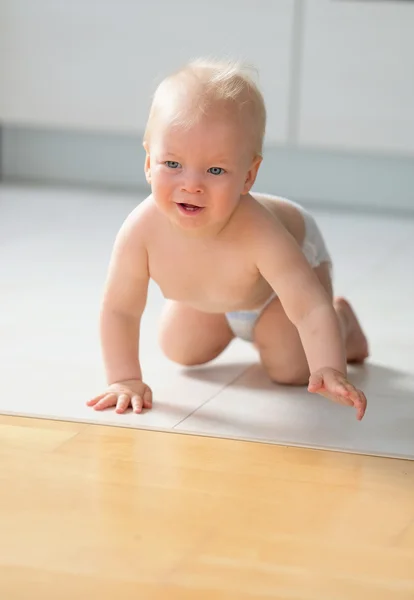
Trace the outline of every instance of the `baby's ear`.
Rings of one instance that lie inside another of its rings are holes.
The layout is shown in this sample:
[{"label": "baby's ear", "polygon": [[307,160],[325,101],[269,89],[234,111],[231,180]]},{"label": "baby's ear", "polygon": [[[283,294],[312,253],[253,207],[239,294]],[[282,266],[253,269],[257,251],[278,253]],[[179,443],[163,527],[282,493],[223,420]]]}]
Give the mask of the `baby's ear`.
[{"label": "baby's ear", "polygon": [[247,173],[243,190],[242,194],[248,194],[254,183],[256,179],[259,168],[262,161],[263,160],[261,156],[256,156],[253,160],[249,169]]},{"label": "baby's ear", "polygon": [[149,184],[151,185],[151,176],[150,159],[150,155],[148,142],[144,141],[143,146],[146,152],[144,167],[145,176],[148,183]]}]

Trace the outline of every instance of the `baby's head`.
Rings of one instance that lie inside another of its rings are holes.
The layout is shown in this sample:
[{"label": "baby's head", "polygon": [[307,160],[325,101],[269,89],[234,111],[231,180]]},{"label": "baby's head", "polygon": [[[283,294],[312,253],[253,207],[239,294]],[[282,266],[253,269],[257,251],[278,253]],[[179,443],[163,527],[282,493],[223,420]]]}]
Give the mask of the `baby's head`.
[{"label": "baby's head", "polygon": [[[256,85],[245,68],[234,62],[220,62],[196,60],[163,80],[155,92],[144,137],[144,146],[147,152],[145,170],[156,202],[163,211],[187,228],[198,227],[203,224],[228,220],[243,195],[249,192],[255,180],[262,157],[262,150],[266,119],[266,113],[263,98]],[[185,209],[184,204],[202,207],[202,210]]]},{"label": "baby's head", "polygon": [[263,142],[266,123],[266,112],[263,98],[247,68],[236,62],[218,62],[199,59],[188,64],[162,81],[155,92],[143,141],[149,143],[153,132],[157,125],[165,126],[166,122],[170,125],[189,130],[201,121],[213,117],[219,112],[226,113],[244,133],[244,145],[256,156],[262,156]]}]

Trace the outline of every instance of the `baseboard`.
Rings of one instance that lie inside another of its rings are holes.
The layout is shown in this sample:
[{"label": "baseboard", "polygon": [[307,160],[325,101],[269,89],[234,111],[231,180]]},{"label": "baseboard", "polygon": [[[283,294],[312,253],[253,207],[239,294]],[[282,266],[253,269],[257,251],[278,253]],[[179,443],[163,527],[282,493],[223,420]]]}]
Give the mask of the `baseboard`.
[{"label": "baseboard", "polygon": [[138,137],[122,135],[67,131],[9,126],[3,126],[2,145],[2,168],[3,180],[9,182],[27,181],[109,188],[135,188],[146,184],[143,175],[144,152],[141,141]]},{"label": "baseboard", "polygon": [[[414,157],[388,156],[380,155],[374,156],[308,148],[271,147],[265,147],[264,160],[255,186],[256,190],[282,195],[307,205],[319,205],[334,208],[345,208],[414,213]],[[141,137],[135,136],[53,130],[3,125],[1,129],[0,172],[4,182],[35,182],[43,184],[71,185],[120,190],[133,190],[147,188],[143,172],[144,154]]]}]

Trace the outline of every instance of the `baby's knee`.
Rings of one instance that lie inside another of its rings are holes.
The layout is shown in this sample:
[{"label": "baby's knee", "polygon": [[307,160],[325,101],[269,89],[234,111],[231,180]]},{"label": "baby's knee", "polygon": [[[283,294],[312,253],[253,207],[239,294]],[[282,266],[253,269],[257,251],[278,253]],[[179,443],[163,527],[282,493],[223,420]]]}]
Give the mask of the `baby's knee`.
[{"label": "baby's knee", "polygon": [[171,361],[184,366],[192,366],[196,364],[195,357],[176,339],[173,338],[161,329],[158,336],[158,344],[164,355]]},{"label": "baby's knee", "polygon": [[269,378],[270,378],[272,382],[282,385],[301,386],[307,385],[309,380],[309,370],[307,364],[302,364],[300,360],[296,363],[290,364],[283,364],[263,365]]},{"label": "baby's knee", "polygon": [[195,356],[190,354],[189,352],[173,346],[169,344],[160,343],[160,347],[164,355],[170,360],[182,366],[194,366],[200,363]]},{"label": "baby's knee", "polygon": [[172,340],[165,335],[159,337],[159,345],[164,355],[170,360],[182,366],[190,367],[204,364],[216,358],[224,349],[221,345],[214,348],[205,349],[199,348],[195,345],[183,344],[182,341],[175,339]]},{"label": "baby's knee", "polygon": [[204,360],[204,361],[197,357],[186,354],[182,354],[175,352],[171,353],[164,350],[164,354],[168,359],[177,364],[186,367],[197,366],[209,361]]}]

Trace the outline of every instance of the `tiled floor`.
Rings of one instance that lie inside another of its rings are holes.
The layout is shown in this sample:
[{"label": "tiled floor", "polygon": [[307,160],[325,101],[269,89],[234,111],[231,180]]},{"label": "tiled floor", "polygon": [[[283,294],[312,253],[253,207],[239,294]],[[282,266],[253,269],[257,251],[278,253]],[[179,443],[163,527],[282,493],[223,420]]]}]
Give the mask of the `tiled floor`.
[{"label": "tiled floor", "polygon": [[123,220],[140,198],[133,196],[95,192],[3,185],[0,189],[0,353],[2,382],[0,400],[0,412],[88,421],[132,427],[150,427],[180,431],[379,454],[414,457],[414,334],[412,260],[414,256],[414,219],[383,216],[314,211],[334,259],[336,293],[348,296],[356,307],[370,339],[371,357],[366,368],[351,369],[351,376],[367,394],[369,406],[365,419],[358,423],[352,410],[340,407],[298,388],[285,388],[269,383],[258,365],[255,350],[238,339],[215,362],[200,368],[182,369],[164,358],[157,347],[156,322],[163,300],[157,287],[152,284],[142,326],[141,356],[145,380],[154,389],[154,409],[141,415],[117,415],[112,411],[97,413],[85,406],[86,399],[102,389],[104,384],[97,330],[100,297],[114,237]]}]

